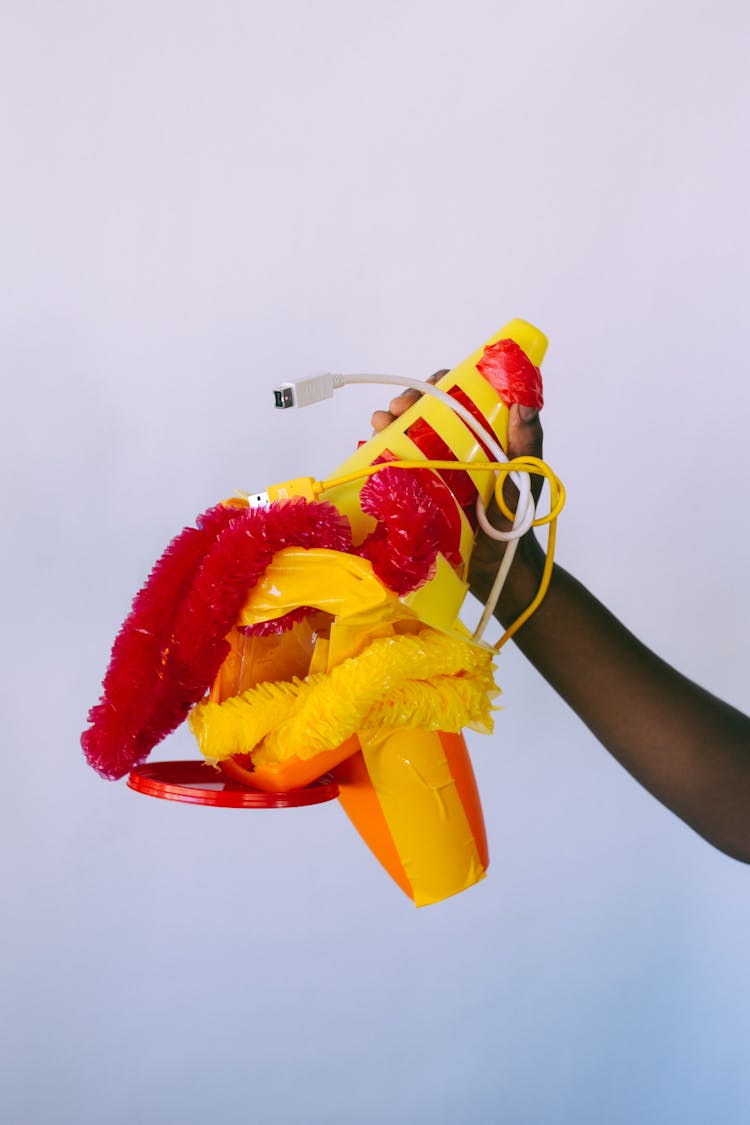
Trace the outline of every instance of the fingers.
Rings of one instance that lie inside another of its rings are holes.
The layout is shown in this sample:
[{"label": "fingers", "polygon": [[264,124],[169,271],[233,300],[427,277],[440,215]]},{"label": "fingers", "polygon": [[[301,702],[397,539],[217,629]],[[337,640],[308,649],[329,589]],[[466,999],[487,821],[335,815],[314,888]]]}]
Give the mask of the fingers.
[{"label": "fingers", "polygon": [[510,406],[508,425],[508,456],[512,458],[520,456],[532,456],[541,458],[543,449],[543,433],[538,411],[534,408],[515,405]]},{"label": "fingers", "polygon": [[379,410],[374,412],[371,418],[371,425],[374,432],[379,433],[389,425],[394,419],[394,415],[387,411]]},{"label": "fingers", "polygon": [[[372,415],[371,422],[373,430],[377,433],[382,431],[389,424],[399,417],[421,397],[420,392],[408,389],[391,400],[387,410],[379,410]],[[442,376],[448,373],[448,368],[433,373],[426,381],[433,384],[437,382]]]},{"label": "fingers", "polygon": [[[543,441],[543,433],[538,410],[532,407],[514,405],[510,407],[508,430],[508,456],[512,458],[522,456],[542,457]],[[372,415],[371,424],[375,433],[379,433],[414,404],[421,395],[417,390],[408,389],[392,399],[387,410],[378,410]],[[536,502],[539,498],[543,483],[542,478],[534,476],[532,480],[532,492]],[[427,381],[434,384],[447,373],[447,368],[434,373]]]}]

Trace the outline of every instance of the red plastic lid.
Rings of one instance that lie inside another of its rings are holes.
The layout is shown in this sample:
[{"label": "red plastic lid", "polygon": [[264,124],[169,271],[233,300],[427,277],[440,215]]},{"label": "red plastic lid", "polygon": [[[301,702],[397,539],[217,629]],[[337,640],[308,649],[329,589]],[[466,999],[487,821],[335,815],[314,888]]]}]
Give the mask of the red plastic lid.
[{"label": "red plastic lid", "polygon": [[288,808],[323,803],[336,798],[340,791],[329,773],[311,785],[295,790],[273,793],[251,789],[224,775],[205,762],[185,760],[147,763],[134,768],[130,773],[127,784],[130,788],[149,796],[186,803],[238,808]]}]

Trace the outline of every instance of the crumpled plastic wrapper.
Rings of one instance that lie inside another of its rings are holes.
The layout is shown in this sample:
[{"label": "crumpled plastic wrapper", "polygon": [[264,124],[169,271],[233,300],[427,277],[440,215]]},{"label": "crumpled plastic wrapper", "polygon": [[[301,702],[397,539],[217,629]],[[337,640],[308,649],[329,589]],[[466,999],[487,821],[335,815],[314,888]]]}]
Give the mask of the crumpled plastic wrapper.
[{"label": "crumpled plastic wrapper", "polygon": [[517,404],[541,409],[543,404],[542,376],[539,368],[533,365],[523,350],[515,341],[506,338],[485,347],[483,357],[477,364],[477,368],[493,387],[506,405]]}]

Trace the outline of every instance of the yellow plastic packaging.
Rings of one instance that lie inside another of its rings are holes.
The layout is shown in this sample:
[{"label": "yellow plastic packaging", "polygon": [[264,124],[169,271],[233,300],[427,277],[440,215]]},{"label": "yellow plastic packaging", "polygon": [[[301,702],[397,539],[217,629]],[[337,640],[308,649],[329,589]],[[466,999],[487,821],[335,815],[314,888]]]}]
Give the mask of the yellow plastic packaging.
[{"label": "yellow plastic packaging", "polygon": [[[289,549],[279,552],[243,607],[238,626],[247,626],[278,617],[300,606],[313,606],[317,613],[281,635],[258,637],[232,631],[230,653],[216,679],[209,699],[195,708],[190,721],[205,755],[250,785],[273,792],[304,785],[334,768],[343,808],[366,843],[401,888],[421,907],[460,892],[485,877],[489,859],[481,804],[461,727],[491,730],[492,652],[471,642],[459,619],[475,534],[459,504],[461,565],[458,572],[440,555],[434,577],[412,595],[400,600],[376,578],[368,561],[334,551]],[[424,457],[407,432],[418,419],[429,424],[457,461],[472,463],[488,459],[479,441],[461,420],[441,403],[425,395],[386,429],[359,448],[329,479],[355,474],[382,457],[422,462]],[[507,442],[508,409],[476,368],[486,344],[437,383],[446,393],[456,388],[479,410],[503,446]],[[375,521],[361,510],[359,499],[363,478],[328,488],[319,498],[333,503],[351,522],[355,544],[371,532]],[[511,337],[538,367],[546,349],[546,337],[527,322],[516,320],[502,328],[487,344]],[[467,471],[484,504],[489,503],[494,482],[488,473]],[[295,481],[282,487],[292,497]]]}]

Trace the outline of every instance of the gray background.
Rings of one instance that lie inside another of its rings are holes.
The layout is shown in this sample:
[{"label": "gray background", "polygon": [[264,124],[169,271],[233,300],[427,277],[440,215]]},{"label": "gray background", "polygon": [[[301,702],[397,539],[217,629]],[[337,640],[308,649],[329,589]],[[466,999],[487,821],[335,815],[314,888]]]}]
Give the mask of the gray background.
[{"label": "gray background", "polygon": [[[718,854],[649,797],[613,762],[516,652],[506,649],[498,668],[504,703],[493,738],[471,740],[494,858],[488,880],[455,900],[416,912],[371,859],[336,804],[280,813],[225,812],[159,803],[102,781],[84,764],[77,741],[105,669],[111,640],[146,572],[172,535],[218,498],[300,474],[326,475],[345,458],[388,393],[358,387],[293,417],[273,413],[269,389],[280,380],[320,370],[384,370],[420,376],[457,362],[516,314],[548,332],[546,455],[569,489],[558,556],[649,644],[712,690],[748,710],[747,484],[748,100],[749,17],[741,2],[397,3],[26,2],[3,6],[0,47],[3,608],[3,889],[2,1108],[14,1123],[382,1122],[542,1125],[749,1121],[748,869]],[[160,755],[195,757],[189,733],[178,731]]]}]

